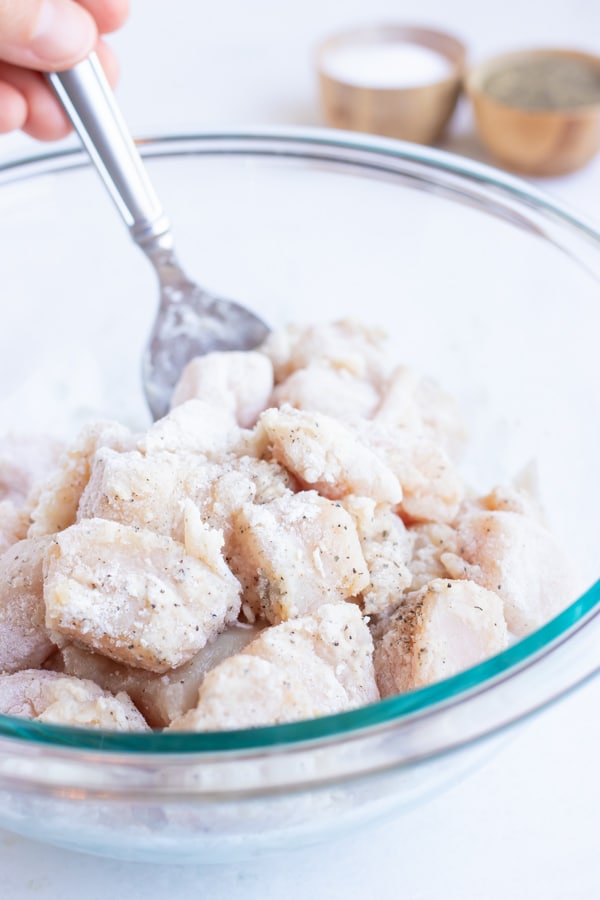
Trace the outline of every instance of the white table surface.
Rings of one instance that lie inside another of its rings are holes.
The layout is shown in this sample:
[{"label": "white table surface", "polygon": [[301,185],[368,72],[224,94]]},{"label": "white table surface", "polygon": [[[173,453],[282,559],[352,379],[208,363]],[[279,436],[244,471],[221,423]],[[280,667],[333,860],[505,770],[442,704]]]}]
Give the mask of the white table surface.
[{"label": "white table surface", "polygon": [[[600,681],[596,681],[528,724],[508,747],[465,781],[406,816],[332,845],[302,850],[259,863],[197,868],[146,866],[101,860],[48,847],[0,831],[0,896],[9,900],[74,900],[194,898],[264,900],[279,898],[392,898],[462,900],[596,900],[600,895],[600,777],[597,770],[600,747]],[[293,4],[274,0],[223,0],[215,5],[191,0],[137,0],[128,26],[112,40],[122,59],[121,102],[135,134],[207,130],[255,124],[321,125],[311,58],[319,39],[338,28],[369,22],[403,20],[449,29],[467,40],[472,61],[506,49],[538,45],[570,45],[600,53],[600,3],[596,0],[510,0],[494,5],[473,0],[421,0],[416,11],[393,0],[304,0]],[[541,185],[590,218],[600,222],[600,156],[583,171]],[[470,109],[462,104],[445,147],[485,160],[486,156],[473,136]],[[18,134],[0,138],[0,160],[40,149],[38,145]]]}]

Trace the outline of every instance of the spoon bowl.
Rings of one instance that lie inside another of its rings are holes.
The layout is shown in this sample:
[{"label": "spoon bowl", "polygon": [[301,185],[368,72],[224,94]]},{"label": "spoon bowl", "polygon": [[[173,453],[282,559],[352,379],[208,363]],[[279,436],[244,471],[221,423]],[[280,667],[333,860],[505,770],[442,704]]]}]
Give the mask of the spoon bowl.
[{"label": "spoon bowl", "polygon": [[269,330],[263,321],[239,304],[213,295],[189,279],[179,265],[172,251],[152,245],[144,248],[156,270],[160,286],[160,306],[142,359],[142,373],[145,395],[154,420],[159,419],[168,412],[173,391],[186,364],[195,357],[216,351],[249,350],[261,344]]}]

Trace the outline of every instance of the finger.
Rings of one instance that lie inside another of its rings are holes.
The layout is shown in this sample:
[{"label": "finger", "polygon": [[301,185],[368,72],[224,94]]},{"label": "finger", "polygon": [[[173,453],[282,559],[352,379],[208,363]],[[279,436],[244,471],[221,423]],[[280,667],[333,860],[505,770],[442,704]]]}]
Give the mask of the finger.
[{"label": "finger", "polygon": [[127,19],[129,12],[129,0],[77,0],[91,15],[94,19],[99,32],[103,34],[114,31],[121,27]]},{"label": "finger", "polygon": [[21,92],[9,83],[0,81],[0,133],[5,133],[23,128],[27,118],[28,112],[27,101]]},{"label": "finger", "polygon": [[98,33],[94,18],[83,6],[73,0],[0,0],[0,58],[15,65],[40,70],[58,70],[70,67],[87,55],[95,45]]},{"label": "finger", "polygon": [[118,82],[120,66],[117,58],[109,45],[101,39],[97,42],[96,51],[103,69],[111,86],[114,87]]},{"label": "finger", "polygon": [[65,136],[70,131],[70,124],[66,115],[56,99],[51,92],[44,78],[40,73],[4,63],[0,63],[0,80],[11,87],[23,97],[26,107],[26,118],[18,126],[26,133],[40,140],[55,140]]},{"label": "finger", "polygon": [[[71,128],[70,123],[60,104],[42,74],[0,62],[0,83],[4,84],[12,105],[18,105],[13,95],[20,97],[21,102],[19,107],[13,111],[12,107],[3,108],[4,102],[0,94],[0,132],[2,128],[2,119],[6,118],[5,131],[20,129],[36,139],[46,141],[57,140],[67,135]],[[100,39],[96,49],[102,65],[111,84],[115,84],[118,77],[118,66],[116,58],[109,47]]]}]

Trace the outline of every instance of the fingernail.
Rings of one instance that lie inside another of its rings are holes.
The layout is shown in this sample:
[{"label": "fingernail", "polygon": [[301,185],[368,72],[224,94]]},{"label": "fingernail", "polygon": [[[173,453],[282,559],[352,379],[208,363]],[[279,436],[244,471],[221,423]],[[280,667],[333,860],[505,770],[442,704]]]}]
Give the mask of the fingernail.
[{"label": "fingernail", "polygon": [[68,67],[91,51],[96,41],[96,32],[92,18],[76,3],[66,0],[44,0],[40,9],[37,25],[30,43],[30,51],[44,64],[51,68],[63,63]]}]

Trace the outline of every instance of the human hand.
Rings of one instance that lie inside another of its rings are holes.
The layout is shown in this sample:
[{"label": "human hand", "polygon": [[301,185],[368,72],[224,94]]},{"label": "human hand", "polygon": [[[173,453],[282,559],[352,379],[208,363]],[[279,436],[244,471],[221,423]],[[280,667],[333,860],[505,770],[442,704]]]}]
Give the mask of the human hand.
[{"label": "human hand", "polygon": [[0,0],[0,134],[19,129],[40,140],[54,140],[65,136],[71,128],[66,116],[41,73],[66,69],[80,61],[95,48],[110,82],[115,83],[118,72],[117,60],[99,35],[118,29],[128,16],[128,0]]}]

